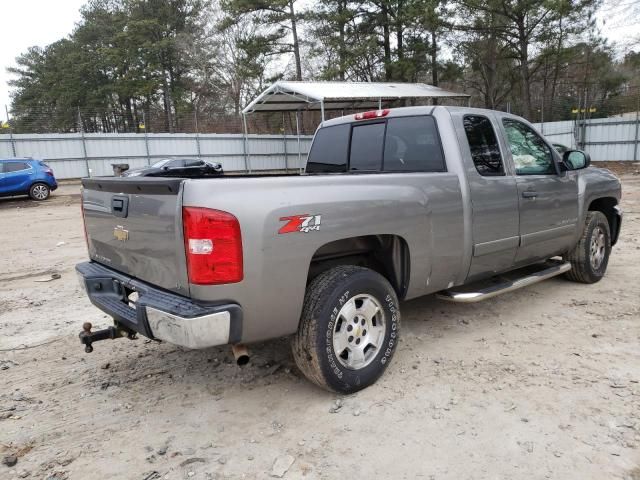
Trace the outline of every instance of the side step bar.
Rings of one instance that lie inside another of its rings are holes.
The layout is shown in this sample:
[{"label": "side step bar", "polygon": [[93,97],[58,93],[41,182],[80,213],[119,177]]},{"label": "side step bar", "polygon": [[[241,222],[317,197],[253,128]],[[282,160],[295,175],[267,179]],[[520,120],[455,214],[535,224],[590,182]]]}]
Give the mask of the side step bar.
[{"label": "side step bar", "polygon": [[494,297],[498,295],[531,285],[564,273],[571,269],[571,264],[560,260],[548,260],[547,262],[528,267],[505,274],[499,277],[495,277],[491,280],[464,285],[436,293],[437,298],[448,301],[466,303],[474,303]]}]

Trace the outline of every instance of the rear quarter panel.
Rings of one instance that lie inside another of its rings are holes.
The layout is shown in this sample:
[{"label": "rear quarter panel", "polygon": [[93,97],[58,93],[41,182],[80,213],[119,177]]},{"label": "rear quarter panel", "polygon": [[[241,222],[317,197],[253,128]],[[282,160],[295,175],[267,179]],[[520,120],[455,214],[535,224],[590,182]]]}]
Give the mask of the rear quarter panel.
[{"label": "rear quarter panel", "polygon": [[[195,299],[210,301],[235,301],[243,307],[243,342],[250,342],[287,335],[296,331],[303,303],[309,266],[314,253],[322,246],[335,240],[363,235],[394,234],[403,238],[409,247],[411,268],[407,298],[444,288],[455,281],[460,272],[460,253],[463,249],[463,219],[460,183],[455,173],[402,173],[388,174],[335,175],[189,180],[184,185],[183,205],[212,208],[233,213],[240,222],[243,244],[244,278],[240,283],[215,286],[190,285],[190,294]],[[278,230],[286,223],[280,218],[303,214],[322,215],[319,231],[278,234]]]}]

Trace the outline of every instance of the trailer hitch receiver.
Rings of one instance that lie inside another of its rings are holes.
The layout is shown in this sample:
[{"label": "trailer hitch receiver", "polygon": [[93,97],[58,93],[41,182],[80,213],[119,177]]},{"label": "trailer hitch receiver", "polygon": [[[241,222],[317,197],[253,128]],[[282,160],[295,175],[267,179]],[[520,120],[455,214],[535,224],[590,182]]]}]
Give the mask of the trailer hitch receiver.
[{"label": "trailer hitch receiver", "polygon": [[134,340],[137,337],[135,332],[128,331],[111,326],[105,329],[92,332],[92,324],[86,321],[83,325],[83,330],[79,335],[81,343],[85,345],[85,352],[90,354],[93,350],[92,342],[95,342],[110,339],[114,339],[124,337]]}]

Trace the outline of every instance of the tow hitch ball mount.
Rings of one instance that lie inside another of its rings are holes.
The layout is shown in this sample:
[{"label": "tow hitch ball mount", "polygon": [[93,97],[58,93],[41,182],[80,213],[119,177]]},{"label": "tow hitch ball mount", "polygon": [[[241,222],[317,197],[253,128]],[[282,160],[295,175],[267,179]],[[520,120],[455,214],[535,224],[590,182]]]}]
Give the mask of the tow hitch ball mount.
[{"label": "tow hitch ball mount", "polygon": [[85,345],[85,352],[90,354],[93,350],[92,343],[99,341],[124,337],[126,337],[132,340],[136,338],[136,333],[112,326],[105,329],[92,332],[92,324],[86,321],[83,325],[83,330],[79,335],[81,343]]}]

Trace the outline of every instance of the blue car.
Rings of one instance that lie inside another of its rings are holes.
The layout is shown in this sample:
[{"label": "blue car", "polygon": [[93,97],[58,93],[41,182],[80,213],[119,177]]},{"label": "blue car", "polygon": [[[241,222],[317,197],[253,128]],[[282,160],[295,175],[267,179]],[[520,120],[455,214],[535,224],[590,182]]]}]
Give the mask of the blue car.
[{"label": "blue car", "polygon": [[29,158],[17,158],[13,159],[0,159],[0,196],[28,195],[34,200],[40,201],[45,200],[50,196],[50,192],[57,188],[57,183],[53,172],[51,168],[41,160],[37,160]]}]

